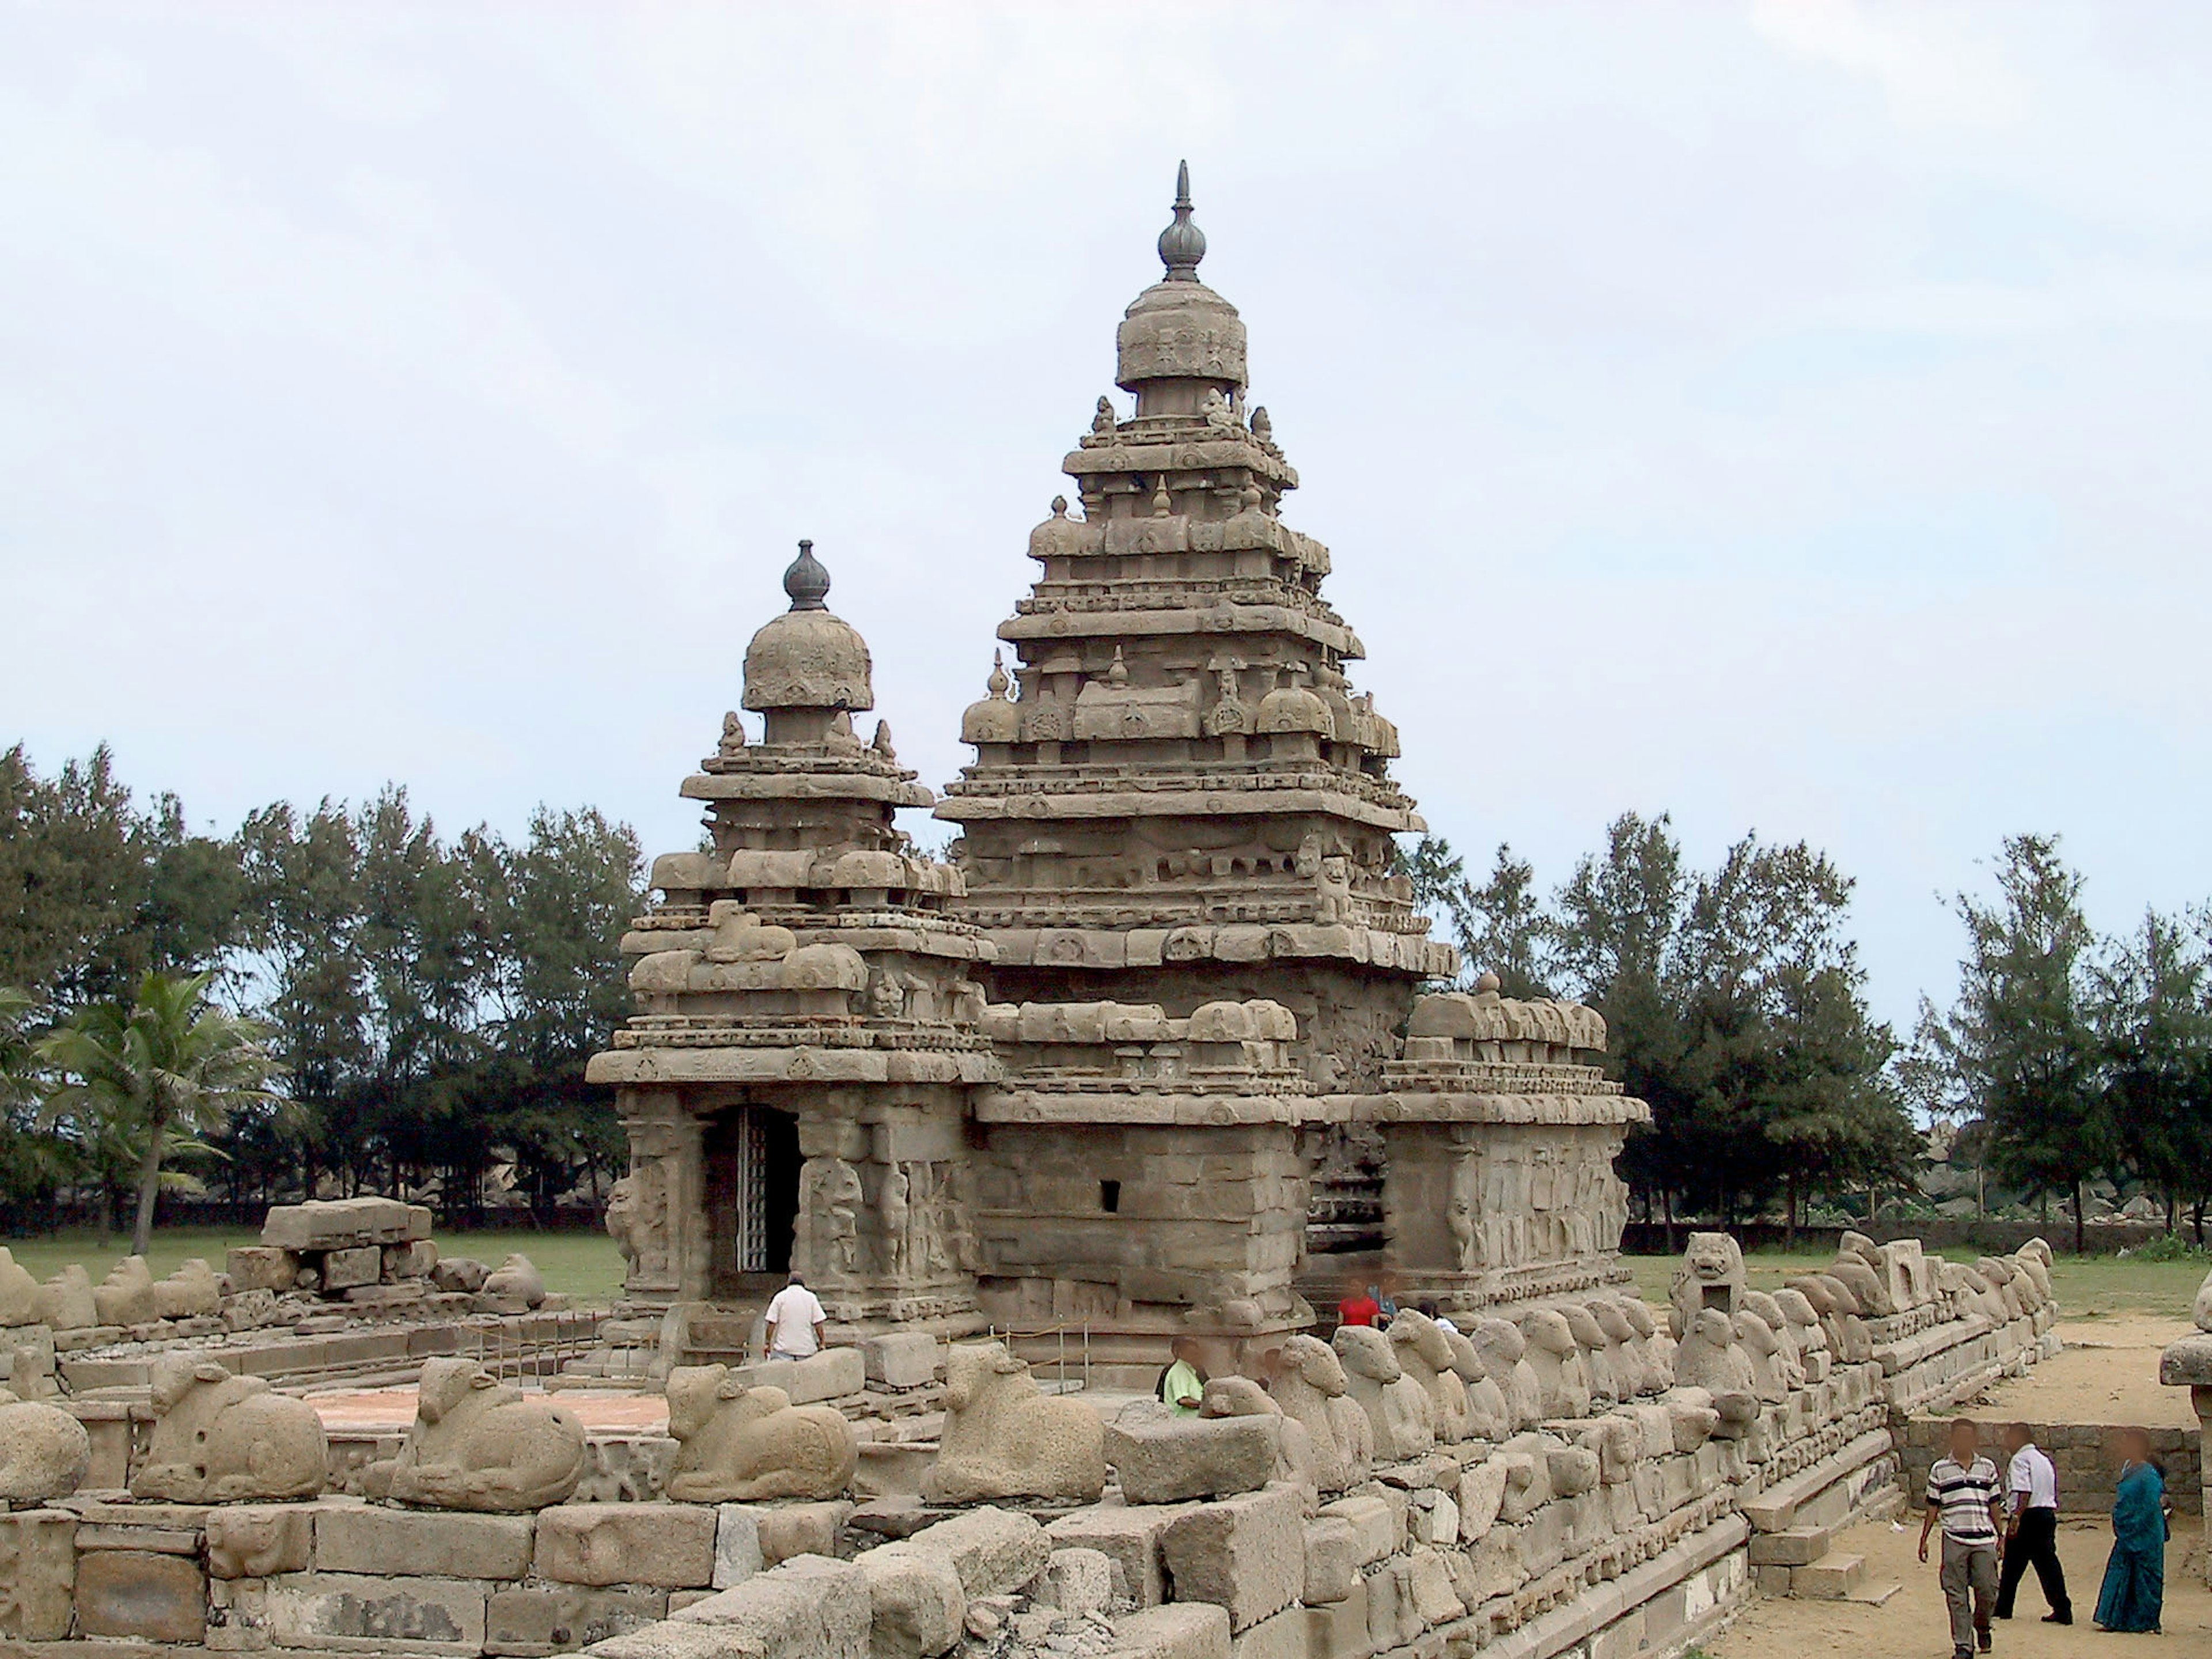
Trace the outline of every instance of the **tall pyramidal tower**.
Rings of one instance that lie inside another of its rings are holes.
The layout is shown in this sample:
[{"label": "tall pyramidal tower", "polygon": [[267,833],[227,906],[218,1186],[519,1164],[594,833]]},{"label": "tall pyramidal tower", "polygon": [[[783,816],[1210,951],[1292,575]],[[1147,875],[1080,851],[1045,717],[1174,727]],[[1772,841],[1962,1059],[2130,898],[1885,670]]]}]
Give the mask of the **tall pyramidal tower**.
[{"label": "tall pyramidal tower", "polygon": [[994,664],[986,697],[966,710],[962,735],[977,751],[936,810],[964,830],[952,854],[969,886],[962,914],[987,930],[998,948],[991,989],[1008,1003],[1109,997],[1185,1015],[1208,1001],[1264,997],[1284,1004],[1299,1023],[1297,1059],[1316,1091],[1376,1088],[1419,981],[1454,971],[1455,952],[1428,939],[1406,880],[1392,873],[1393,836],[1425,827],[1389,771],[1398,734],[1346,675],[1364,648],[1321,592],[1329,551],[1280,520],[1282,497],[1297,484],[1263,408],[1247,406],[1247,331],[1234,307],[1198,278],[1206,239],[1193,222],[1187,165],[1158,250],[1165,275],[1132,302],[1117,331],[1117,384],[1136,401],[1127,419],[1107,396],[1063,469],[1074,482],[1080,517],[1060,497],[1029,539],[1039,578],[998,631],[1018,660]]}]

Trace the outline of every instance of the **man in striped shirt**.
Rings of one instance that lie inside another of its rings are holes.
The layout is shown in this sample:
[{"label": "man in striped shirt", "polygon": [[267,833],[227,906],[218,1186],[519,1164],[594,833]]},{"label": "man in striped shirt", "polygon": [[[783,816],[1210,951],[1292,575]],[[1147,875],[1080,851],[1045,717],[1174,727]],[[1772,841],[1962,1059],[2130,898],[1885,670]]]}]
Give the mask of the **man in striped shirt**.
[{"label": "man in striped shirt", "polygon": [[1930,1469],[1925,1493],[1926,1510],[1918,1548],[1919,1560],[1929,1561],[1930,1533],[1940,1524],[1942,1534],[1940,1581],[1948,1607],[1954,1659],[1972,1659],[1976,1650],[1990,1651],[1992,1603],[1998,1586],[2002,1488],[1996,1464],[1978,1453],[1978,1425],[1961,1418],[1950,1425],[1948,1455],[1936,1460]]}]

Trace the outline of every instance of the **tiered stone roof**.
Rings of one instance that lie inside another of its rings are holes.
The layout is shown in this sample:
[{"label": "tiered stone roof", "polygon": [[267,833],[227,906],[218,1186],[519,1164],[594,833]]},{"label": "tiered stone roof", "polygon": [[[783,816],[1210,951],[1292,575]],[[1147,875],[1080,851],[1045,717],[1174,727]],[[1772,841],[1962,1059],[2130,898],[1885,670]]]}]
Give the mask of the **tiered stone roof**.
[{"label": "tiered stone roof", "polygon": [[1246,331],[1233,306],[1196,278],[1205,240],[1191,222],[1187,172],[1160,251],[1167,274],[1131,304],[1117,333],[1118,384],[1136,398],[1126,419],[1108,398],[1063,465],[1081,501],[1078,518],[1061,497],[1029,538],[1039,579],[998,632],[1018,661],[994,660],[987,696],[966,711],[962,735],[978,752],[936,810],[965,831],[954,853],[970,890],[961,908],[999,944],[1000,994],[1066,994],[1065,970],[1119,973],[1141,994],[1186,1012],[1213,994],[1207,971],[1218,964],[1331,963],[1404,985],[1454,969],[1454,952],[1430,940],[1406,880],[1391,873],[1392,836],[1424,825],[1389,771],[1398,734],[1346,673],[1364,647],[1320,593],[1329,551],[1279,519],[1281,498],[1297,484],[1262,408],[1247,408]]}]

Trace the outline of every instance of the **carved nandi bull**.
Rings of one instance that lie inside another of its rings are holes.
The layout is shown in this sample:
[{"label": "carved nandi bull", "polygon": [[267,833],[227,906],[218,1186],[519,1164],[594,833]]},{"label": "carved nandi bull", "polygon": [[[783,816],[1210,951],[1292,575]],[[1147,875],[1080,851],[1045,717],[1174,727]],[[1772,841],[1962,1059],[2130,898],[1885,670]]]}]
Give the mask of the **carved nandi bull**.
[{"label": "carved nandi bull", "polygon": [[156,1359],[151,1371],[151,1403],[155,1416],[145,1462],[130,1485],[135,1497],[185,1503],[214,1503],[311,1497],[322,1492],[327,1476],[327,1447],[320,1418],[305,1401],[275,1394],[264,1377],[232,1376],[221,1364],[178,1352]]},{"label": "carved nandi bull", "polygon": [[420,1380],[416,1417],[398,1458],[374,1470],[388,1480],[390,1496],[403,1502],[438,1508],[507,1512],[534,1510],[563,1501],[574,1492],[582,1475],[586,1435],[580,1420],[563,1407],[525,1398],[519,1389],[501,1384],[471,1359],[448,1358],[427,1360]]},{"label": "carved nandi bull", "polygon": [[948,1352],[945,1422],[938,1461],[922,1479],[922,1497],[932,1502],[964,1502],[1018,1497],[1066,1498],[1093,1503],[1102,1492],[1106,1479],[1103,1419],[1083,1403],[1041,1395],[1026,1363],[1011,1355],[1001,1342],[953,1345]]},{"label": "carved nandi bull", "polygon": [[746,1502],[788,1498],[823,1499],[836,1497],[849,1484],[858,1462],[857,1437],[842,1413],[827,1406],[793,1407],[783,1389],[770,1386],[748,1388],[732,1378],[726,1365],[714,1364],[672,1370],[666,1385],[670,1433],[679,1443],[665,1488],[670,1498],[683,1502]]}]

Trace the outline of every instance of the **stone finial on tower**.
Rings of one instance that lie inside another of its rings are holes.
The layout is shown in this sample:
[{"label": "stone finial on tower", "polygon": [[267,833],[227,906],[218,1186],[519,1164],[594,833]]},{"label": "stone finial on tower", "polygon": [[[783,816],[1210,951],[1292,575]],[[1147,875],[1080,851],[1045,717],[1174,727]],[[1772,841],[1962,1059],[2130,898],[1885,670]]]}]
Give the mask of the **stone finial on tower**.
[{"label": "stone finial on tower", "polygon": [[[743,708],[757,711],[850,711],[872,708],[872,666],[865,641],[851,625],[829,611],[824,601],[831,583],[828,571],[813,555],[811,541],[801,540],[798,556],[784,573],[783,586],[791,601],[788,611],[773,618],[755,634],[745,652]],[[769,744],[818,740],[821,722],[772,717],[766,739]]]},{"label": "stone finial on tower", "polygon": [[798,542],[799,554],[783,574],[782,584],[794,611],[826,609],[826,596],[831,586],[829,572],[812,554],[812,542],[803,538]]},{"label": "stone finial on tower", "polygon": [[1197,282],[1197,268],[1206,251],[1206,239],[1191,220],[1192,210],[1188,161],[1179,163],[1176,198],[1173,206],[1173,220],[1158,238],[1158,252],[1166,269],[1165,280]]}]

